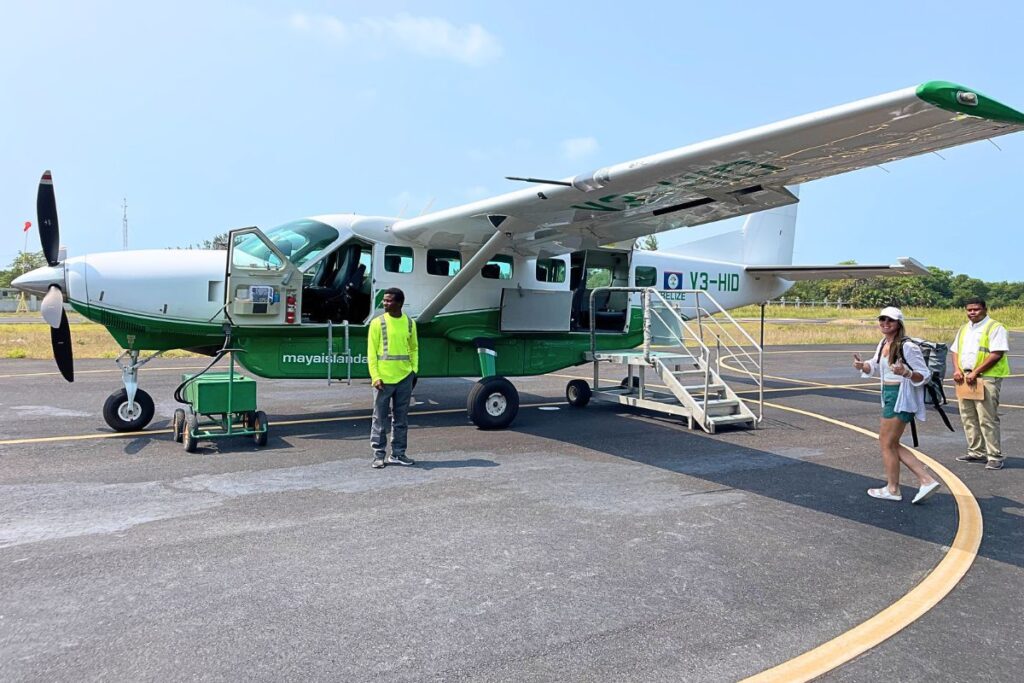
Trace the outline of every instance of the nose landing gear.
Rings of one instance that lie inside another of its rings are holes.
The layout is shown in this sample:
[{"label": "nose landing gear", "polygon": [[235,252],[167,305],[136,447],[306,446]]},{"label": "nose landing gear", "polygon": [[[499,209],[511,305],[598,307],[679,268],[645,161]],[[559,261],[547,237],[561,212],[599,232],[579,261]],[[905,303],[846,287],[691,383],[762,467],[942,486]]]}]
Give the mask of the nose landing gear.
[{"label": "nose landing gear", "polygon": [[153,418],[155,410],[153,401],[148,393],[138,388],[138,368],[164,352],[159,352],[140,361],[139,356],[140,352],[136,350],[125,350],[115,361],[121,370],[124,387],[111,393],[103,404],[103,418],[111,428],[119,432],[139,431],[145,428]]}]

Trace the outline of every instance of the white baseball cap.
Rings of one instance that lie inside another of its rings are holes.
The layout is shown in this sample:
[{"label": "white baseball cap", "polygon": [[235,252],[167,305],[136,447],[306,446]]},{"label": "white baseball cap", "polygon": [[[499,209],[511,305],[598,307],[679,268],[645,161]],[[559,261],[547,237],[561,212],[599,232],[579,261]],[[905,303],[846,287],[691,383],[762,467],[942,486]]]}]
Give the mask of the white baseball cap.
[{"label": "white baseball cap", "polygon": [[891,306],[882,309],[879,314],[879,318],[883,317],[887,317],[896,320],[902,321],[904,318],[904,316],[900,309]]}]

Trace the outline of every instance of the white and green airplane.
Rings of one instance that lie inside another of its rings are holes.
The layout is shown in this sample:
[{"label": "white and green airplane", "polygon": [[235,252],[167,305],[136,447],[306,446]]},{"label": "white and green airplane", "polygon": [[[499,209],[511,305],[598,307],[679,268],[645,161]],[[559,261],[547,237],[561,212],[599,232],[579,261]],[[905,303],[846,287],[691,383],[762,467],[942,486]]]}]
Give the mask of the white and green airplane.
[{"label": "white and green airplane", "polygon": [[[643,340],[638,294],[603,292],[590,303],[593,284],[658,288],[668,299],[677,290],[708,290],[725,309],[760,302],[782,295],[795,279],[923,272],[920,264],[905,258],[897,266],[793,266],[792,252],[798,185],[814,180],[1024,129],[1024,114],[959,84],[932,82],[558,180],[512,178],[530,183],[526,189],[409,219],[340,214],[301,219],[264,232],[252,227],[231,232],[228,251],[161,250],[111,252],[62,259],[52,181],[48,170],[41,180],[37,208],[42,247],[49,265],[16,279],[14,287],[43,295],[42,314],[51,325],[55,361],[66,379],[73,382],[73,358],[64,303],[107,328],[125,352],[119,360],[125,386],[107,397],[103,417],[117,431],[144,429],[154,415],[153,401],[137,384],[142,352],[182,348],[212,355],[224,347],[227,331],[241,365],[257,376],[269,378],[367,378],[365,335],[385,289],[399,286],[406,294],[405,311],[418,320],[421,377],[482,376],[468,395],[469,417],[483,429],[510,425],[518,409],[518,393],[505,377],[543,374],[586,362],[593,320],[597,349],[632,348]],[[631,249],[637,237],[751,214],[743,230],[690,244],[686,256]]]}]

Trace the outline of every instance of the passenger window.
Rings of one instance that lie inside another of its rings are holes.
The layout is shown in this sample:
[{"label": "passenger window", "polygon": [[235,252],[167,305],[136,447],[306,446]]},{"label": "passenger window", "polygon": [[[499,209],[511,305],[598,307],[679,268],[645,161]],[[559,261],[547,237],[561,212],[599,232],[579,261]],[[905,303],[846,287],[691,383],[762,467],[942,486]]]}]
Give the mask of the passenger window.
[{"label": "passenger window", "polygon": [[461,257],[459,252],[452,250],[436,249],[432,249],[427,251],[427,270],[428,274],[451,277],[458,273],[461,268]]},{"label": "passenger window", "polygon": [[391,246],[386,246],[384,253],[384,268],[386,272],[403,273],[411,273],[413,270],[413,249],[409,247]]},{"label": "passenger window", "polygon": [[586,268],[586,289],[592,289],[599,287],[610,286],[612,283],[612,268],[601,266],[596,267],[590,267]]},{"label": "passenger window", "polygon": [[657,270],[655,267],[645,266],[637,266],[635,270],[635,286],[640,287],[651,287],[656,286],[657,280]]},{"label": "passenger window", "polygon": [[513,260],[511,256],[498,255],[489,260],[483,267],[481,271],[482,277],[490,279],[498,279],[507,280],[512,279],[513,271]]},{"label": "passenger window", "polygon": [[566,266],[565,261],[558,259],[538,259],[536,263],[536,278],[538,282],[560,283],[565,282],[566,274]]}]

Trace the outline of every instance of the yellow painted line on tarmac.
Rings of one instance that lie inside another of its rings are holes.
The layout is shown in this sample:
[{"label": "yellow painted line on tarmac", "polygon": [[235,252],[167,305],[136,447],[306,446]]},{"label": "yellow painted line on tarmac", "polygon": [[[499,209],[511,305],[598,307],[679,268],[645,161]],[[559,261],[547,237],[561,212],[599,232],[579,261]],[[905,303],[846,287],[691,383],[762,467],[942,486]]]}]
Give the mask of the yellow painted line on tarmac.
[{"label": "yellow painted line on tarmac", "polygon": [[[938,475],[954,498],[958,514],[958,527],[950,548],[933,570],[910,591],[890,606],[852,629],[813,649],[745,680],[749,682],[784,681],[809,681],[834,669],[875,647],[920,618],[952,591],[975,561],[982,536],[983,522],[978,502],[966,485],[948,469],[921,451],[907,447]],[[169,429],[149,431],[35,438],[0,441],[1,445],[147,436],[170,433]],[[807,411],[767,401],[769,407],[810,417],[877,439],[879,434],[852,424]],[[296,425],[361,420],[369,419],[369,414],[360,415],[292,420],[271,423],[277,425]],[[410,412],[410,416],[459,413],[464,408]],[[526,404],[521,407],[537,407],[559,405],[561,401]],[[857,388],[811,383],[824,388]],[[794,391],[808,388],[802,386],[777,391]],[[574,376],[551,373],[550,376],[578,378]],[[785,381],[800,381],[781,377]]]},{"label": "yellow painted line on tarmac", "polygon": [[[882,643],[921,617],[953,590],[976,559],[983,531],[983,520],[978,502],[966,485],[948,469],[935,460],[916,449],[907,447],[939,477],[954,498],[958,514],[958,526],[951,546],[933,570],[910,591],[890,606],[852,629],[805,653],[745,680],[750,683],[810,681],[840,666]],[[876,440],[879,434],[852,424],[807,411],[767,401],[764,405],[780,410],[800,414],[851,430]],[[831,385],[788,378],[777,377],[773,379],[803,384],[783,391],[805,390],[812,387],[869,391],[856,386]],[[757,393],[756,389],[743,393]]]},{"label": "yellow painted line on tarmac", "polygon": [[[978,501],[964,483],[949,470],[935,460],[915,449],[906,447],[938,475],[954,498],[958,514],[958,527],[950,548],[933,570],[909,592],[887,608],[843,634],[801,655],[746,679],[745,683],[808,681],[823,675],[882,643],[921,617],[952,591],[969,569],[976,558],[983,532],[983,521]],[[806,415],[877,439],[878,434],[852,424],[810,412],[773,403],[765,402],[768,406],[785,411]]]},{"label": "yellow painted line on tarmac", "polygon": [[[158,435],[171,433],[171,429],[162,429],[131,432],[121,432],[29,438],[0,440],[0,446],[37,443],[45,443],[102,439],[133,438]],[[281,421],[271,420],[270,426],[282,426],[338,422],[370,419],[372,415],[367,413],[360,415],[354,415],[324,418],[313,418]],[[410,412],[409,417],[429,415],[465,412],[466,408],[453,408]],[[520,408],[544,407],[561,405],[563,401],[521,404]]]},{"label": "yellow painted line on tarmac", "polygon": [[[207,366],[186,366],[164,367],[156,367],[146,368],[145,373],[158,372],[167,372],[172,371],[201,369]],[[0,378],[36,377],[43,376],[60,376],[61,373],[52,371],[48,372],[41,372],[0,375]],[[86,370],[76,370],[75,375],[92,374],[102,374],[107,373],[116,374],[121,374],[121,370],[117,367],[110,369]]]}]

